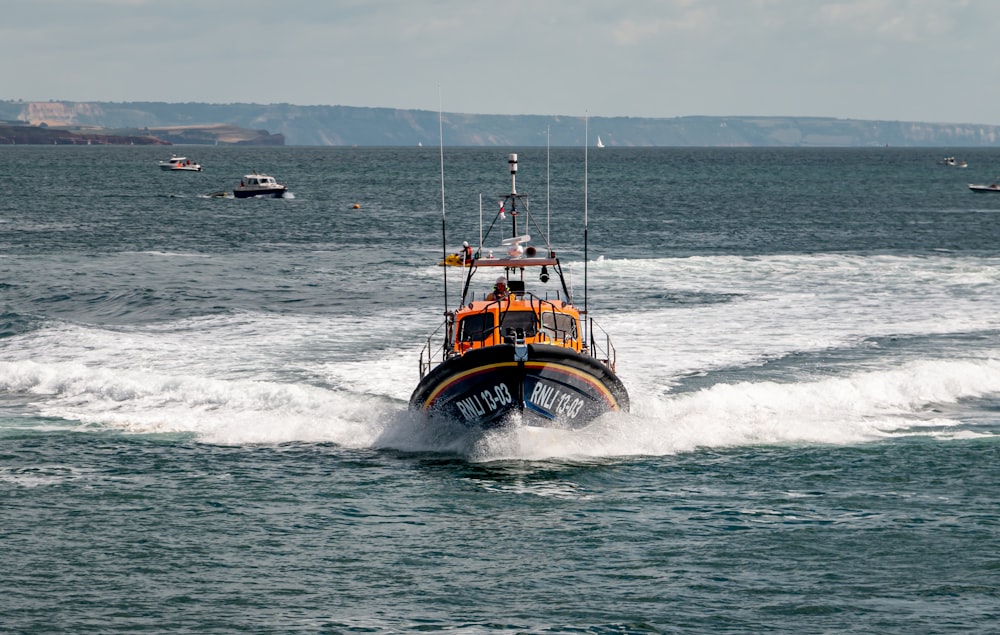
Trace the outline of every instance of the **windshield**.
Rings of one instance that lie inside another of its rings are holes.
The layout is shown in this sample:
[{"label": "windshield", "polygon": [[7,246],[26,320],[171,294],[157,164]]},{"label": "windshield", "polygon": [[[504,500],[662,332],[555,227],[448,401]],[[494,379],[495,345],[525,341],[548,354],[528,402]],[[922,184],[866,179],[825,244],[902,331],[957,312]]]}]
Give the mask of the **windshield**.
[{"label": "windshield", "polygon": [[548,311],[541,314],[542,329],[547,332],[555,339],[577,339],[577,323],[573,316],[565,314]]},{"label": "windshield", "polygon": [[516,333],[518,329],[523,330],[525,337],[534,337],[536,333],[537,322],[535,313],[531,311],[509,311],[502,315],[500,324],[503,334]]},{"label": "windshield", "polygon": [[468,316],[461,320],[459,327],[459,340],[464,342],[481,341],[491,336],[494,324],[492,313],[481,313]]}]

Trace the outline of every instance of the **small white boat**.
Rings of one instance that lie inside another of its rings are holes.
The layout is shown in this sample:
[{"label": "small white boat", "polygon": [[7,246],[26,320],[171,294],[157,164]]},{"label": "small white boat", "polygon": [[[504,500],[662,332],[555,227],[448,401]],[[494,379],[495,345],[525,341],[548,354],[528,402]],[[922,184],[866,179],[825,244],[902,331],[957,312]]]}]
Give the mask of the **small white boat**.
[{"label": "small white boat", "polygon": [[277,198],[281,198],[287,190],[287,186],[277,183],[273,177],[255,172],[244,176],[238,187],[234,188],[233,192],[234,198],[268,197]]},{"label": "small white boat", "polygon": [[1000,181],[996,181],[990,184],[968,184],[969,189],[975,192],[995,192],[1000,193]]},{"label": "small white boat", "polygon": [[597,136],[596,147],[599,148],[604,148],[605,146],[601,139],[599,135]]},{"label": "small white boat", "polygon": [[161,170],[170,171],[202,171],[201,165],[189,159],[190,158],[173,155],[169,161],[160,161],[159,166]]},{"label": "small white boat", "polygon": [[965,168],[969,166],[965,160],[958,160],[953,156],[949,156],[942,159],[938,164],[943,165],[953,167]]}]

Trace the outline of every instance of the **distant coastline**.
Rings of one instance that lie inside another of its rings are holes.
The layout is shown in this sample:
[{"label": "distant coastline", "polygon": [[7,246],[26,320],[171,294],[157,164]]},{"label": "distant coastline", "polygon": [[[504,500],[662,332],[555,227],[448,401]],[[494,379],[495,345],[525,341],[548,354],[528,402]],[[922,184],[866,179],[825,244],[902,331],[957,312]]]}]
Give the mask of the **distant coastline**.
[{"label": "distant coastline", "polygon": [[226,124],[213,124],[201,126],[180,126],[136,129],[122,128],[112,130],[99,127],[68,124],[52,126],[45,122],[35,125],[27,122],[6,120],[0,122],[0,145],[171,145],[176,144],[199,145],[284,145],[284,135],[269,133],[265,130],[248,130]]},{"label": "distant coastline", "polygon": [[98,131],[84,133],[42,126],[22,125],[0,122],[0,144],[7,145],[161,145],[171,145],[167,142],[148,135],[108,134]]},{"label": "distant coastline", "polygon": [[859,120],[816,117],[719,117],[697,116],[668,118],[590,117],[589,139],[585,139],[582,116],[489,115],[343,106],[300,106],[289,104],[227,104],[144,102],[83,102],[61,101],[36,102],[0,100],[0,143],[145,144],[347,146],[437,146],[441,116],[445,145],[504,147],[577,146],[594,143],[598,134],[607,148],[626,147],[1000,147],[1000,125],[972,123],[941,123]]}]

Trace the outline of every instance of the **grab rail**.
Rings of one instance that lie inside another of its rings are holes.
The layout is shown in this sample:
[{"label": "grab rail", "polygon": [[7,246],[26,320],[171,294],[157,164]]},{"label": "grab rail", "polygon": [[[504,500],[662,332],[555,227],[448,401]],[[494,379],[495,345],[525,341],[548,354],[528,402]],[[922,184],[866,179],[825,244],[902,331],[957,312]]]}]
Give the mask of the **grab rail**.
[{"label": "grab rail", "polygon": [[[595,322],[593,318],[588,318],[589,326],[588,330],[590,342],[589,349],[586,353],[609,368],[612,372],[616,372],[616,350],[612,342],[609,334],[599,325]],[[595,335],[595,331],[599,331],[604,340],[603,348]]]},{"label": "grab rail", "polygon": [[449,352],[455,352],[450,347],[450,339],[448,336],[452,316],[449,315],[431,334],[427,336],[425,343],[421,350],[419,358],[419,375],[421,379],[430,371],[431,366],[434,361],[434,353],[433,349],[438,347],[434,343],[434,339],[443,328],[445,330],[445,334],[440,345],[441,363],[447,359]]}]

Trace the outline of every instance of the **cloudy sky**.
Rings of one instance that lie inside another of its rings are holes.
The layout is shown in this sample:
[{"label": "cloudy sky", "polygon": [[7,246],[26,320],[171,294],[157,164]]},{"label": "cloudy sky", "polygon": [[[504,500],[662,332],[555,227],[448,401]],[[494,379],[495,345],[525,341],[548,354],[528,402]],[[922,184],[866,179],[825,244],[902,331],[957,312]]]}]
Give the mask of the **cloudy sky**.
[{"label": "cloudy sky", "polygon": [[661,117],[696,115],[826,116],[863,119],[1000,124],[1000,0],[283,0],[0,0],[0,99],[97,101],[238,102],[367,106],[471,113]]}]

